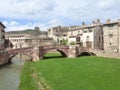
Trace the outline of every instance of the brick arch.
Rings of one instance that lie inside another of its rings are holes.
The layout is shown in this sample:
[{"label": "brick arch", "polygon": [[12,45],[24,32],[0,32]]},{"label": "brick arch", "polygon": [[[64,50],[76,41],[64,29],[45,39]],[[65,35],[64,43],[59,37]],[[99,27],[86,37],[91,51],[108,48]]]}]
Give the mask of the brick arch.
[{"label": "brick arch", "polygon": [[57,51],[64,57],[68,57],[68,53],[64,50],[53,48],[49,49],[46,49],[43,55],[43,56],[47,53],[51,51]]},{"label": "brick arch", "polygon": [[60,52],[63,57],[68,57],[67,53],[65,51],[61,50],[56,50]]},{"label": "brick arch", "polygon": [[89,52],[84,51],[86,52],[80,52],[77,56],[77,57],[84,56],[91,56],[91,53]]},{"label": "brick arch", "polygon": [[98,55],[93,52],[90,52],[91,56],[96,56]]},{"label": "brick arch", "polygon": [[82,51],[84,52],[80,52],[77,56],[77,57],[82,56],[97,56],[95,53],[87,51]]},{"label": "brick arch", "polygon": [[27,56],[31,58],[32,61],[33,56],[32,58],[33,54],[33,48],[31,47],[26,47],[28,48],[23,48],[13,49],[6,52],[9,54],[9,60],[10,62],[12,58],[18,54],[22,54]]},{"label": "brick arch", "polygon": [[13,58],[17,55],[20,54],[25,55],[29,57],[30,57],[30,61],[32,61],[32,56],[26,53],[14,53],[16,54],[11,54],[9,57],[9,62],[11,62],[12,58]]}]

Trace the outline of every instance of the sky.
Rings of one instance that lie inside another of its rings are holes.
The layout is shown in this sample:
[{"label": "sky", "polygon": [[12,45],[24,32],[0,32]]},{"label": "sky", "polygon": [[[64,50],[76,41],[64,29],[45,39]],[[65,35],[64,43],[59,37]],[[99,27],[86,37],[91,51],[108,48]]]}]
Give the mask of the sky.
[{"label": "sky", "polygon": [[6,27],[6,31],[12,31],[28,29],[32,29],[37,26],[40,27],[41,30],[46,30],[51,27],[59,25],[65,26],[78,25],[82,25],[80,24],[84,21],[87,24],[91,23],[93,20],[100,19],[103,23],[107,20],[105,19],[110,19],[115,20],[120,19],[120,9],[119,4],[120,6],[120,0],[0,0],[0,20]]}]

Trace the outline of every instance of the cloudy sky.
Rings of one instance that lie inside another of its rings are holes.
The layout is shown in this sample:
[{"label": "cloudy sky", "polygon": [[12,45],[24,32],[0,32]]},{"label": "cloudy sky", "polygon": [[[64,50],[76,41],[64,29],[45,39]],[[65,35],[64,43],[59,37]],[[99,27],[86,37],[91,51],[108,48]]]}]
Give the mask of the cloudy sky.
[{"label": "cloudy sky", "polygon": [[2,22],[7,26],[6,31],[19,30],[30,28],[35,28],[33,27],[38,26],[42,29],[40,30],[45,30],[50,27],[58,25],[68,26],[71,25],[81,25],[81,22],[84,21],[88,24],[89,23],[98,18],[101,19],[102,22],[105,22],[105,20],[110,18],[111,19],[115,20],[116,19],[120,19],[120,9],[119,4],[120,6],[120,0],[1,0],[0,5],[0,21]]}]

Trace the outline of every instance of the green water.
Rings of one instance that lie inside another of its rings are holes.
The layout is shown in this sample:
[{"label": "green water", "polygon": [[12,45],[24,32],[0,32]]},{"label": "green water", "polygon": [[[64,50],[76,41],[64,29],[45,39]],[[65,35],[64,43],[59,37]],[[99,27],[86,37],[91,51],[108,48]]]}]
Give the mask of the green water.
[{"label": "green water", "polygon": [[11,63],[6,65],[0,66],[0,90],[18,90],[20,81],[20,76],[22,69],[23,66],[26,59],[27,61],[28,57],[21,55],[23,56],[20,55],[18,55],[12,59]]}]

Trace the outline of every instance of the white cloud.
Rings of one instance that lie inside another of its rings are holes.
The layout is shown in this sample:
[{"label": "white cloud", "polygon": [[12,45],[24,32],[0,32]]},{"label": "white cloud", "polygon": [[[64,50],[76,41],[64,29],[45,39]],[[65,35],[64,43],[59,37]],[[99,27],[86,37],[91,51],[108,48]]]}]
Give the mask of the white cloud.
[{"label": "white cloud", "polygon": [[98,0],[98,3],[96,4],[98,8],[106,10],[104,9],[111,9],[115,7],[116,7],[117,4],[120,3],[120,1],[118,0]]},{"label": "white cloud", "polygon": [[42,17],[52,12],[54,8],[55,4],[56,3],[52,0],[51,1],[47,0],[33,0],[35,1],[31,0],[26,0],[22,1],[16,0],[3,0],[0,4],[0,10],[1,8],[0,13],[1,13],[0,16],[4,17],[17,18],[21,18],[32,19],[30,18],[35,19],[37,19]]},{"label": "white cloud", "polygon": [[12,21],[12,23],[11,21],[9,25],[11,26],[15,26],[19,25],[18,22],[14,21]]},{"label": "white cloud", "polygon": [[[120,0],[2,0],[0,4],[0,18],[7,18],[4,23],[6,23],[8,28],[6,29],[10,30],[11,28],[11,30],[15,29],[15,30],[23,28],[32,28],[36,25],[38,25],[45,29],[47,27],[60,24],[65,25],[63,24],[67,25],[72,23],[73,24],[79,24],[80,21],[88,21],[88,22],[93,20],[99,18],[103,20],[110,18],[116,18],[116,19],[120,18],[120,10],[119,6],[120,4]],[[23,22],[28,20],[28,21],[24,26],[22,22],[17,22],[20,20],[24,21]],[[8,22],[7,19],[10,19]],[[18,21],[16,21],[17,18]]]},{"label": "white cloud", "polygon": [[14,21],[9,22],[7,21],[3,21],[3,23],[6,27],[7,25],[6,30],[7,31],[16,31],[28,29],[32,29],[37,26],[40,27],[41,30],[44,31],[51,27],[61,25],[63,24],[61,22],[56,20],[52,20],[52,21],[47,22],[49,23],[44,24],[39,22],[35,22],[33,23],[29,22],[23,25],[18,22]]}]

